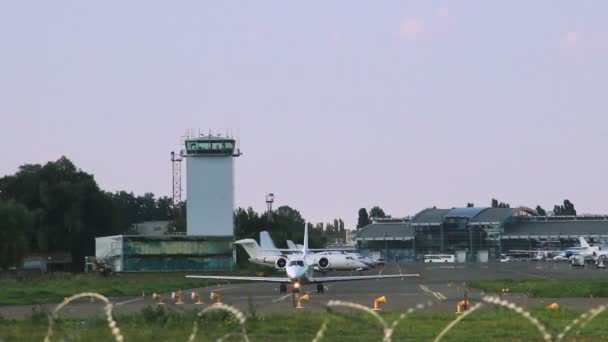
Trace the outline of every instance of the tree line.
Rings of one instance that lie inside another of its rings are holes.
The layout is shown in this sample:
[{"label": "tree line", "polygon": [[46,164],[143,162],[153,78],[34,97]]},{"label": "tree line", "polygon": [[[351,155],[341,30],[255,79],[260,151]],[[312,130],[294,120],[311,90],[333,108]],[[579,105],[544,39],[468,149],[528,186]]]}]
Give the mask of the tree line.
[{"label": "tree line", "polygon": [[374,206],[368,212],[366,208],[359,208],[358,214],[357,227],[356,225],[357,230],[366,226],[372,223],[372,218],[390,218],[391,216],[386,214],[379,206]]},{"label": "tree line", "polygon": [[[309,241],[310,248],[320,248],[324,246],[328,239],[328,235],[324,234],[323,224],[314,225],[310,222],[306,223],[305,219],[301,215],[299,211],[288,206],[282,206],[270,212],[258,213],[250,207],[246,209],[238,208],[235,212],[235,239],[252,238],[259,242],[259,233],[262,231],[268,231],[275,242],[278,248],[287,248],[286,240],[291,240],[297,243],[303,243],[305,223],[308,227]],[[242,248],[237,248],[237,259],[240,264],[246,264],[248,257]]]},{"label": "tree line", "polygon": [[[15,174],[0,178],[0,268],[19,267],[24,257],[29,254],[66,253],[71,254],[73,271],[81,271],[84,266],[84,257],[94,255],[94,237],[136,233],[132,230],[133,224],[146,221],[171,221],[175,231],[186,232],[186,206],[183,202],[175,210],[169,197],[157,197],[150,192],[139,196],[127,191],[109,192],[100,189],[93,175],[80,170],[66,156],[43,165],[35,164],[22,165]],[[284,247],[287,239],[302,243],[305,220],[297,210],[283,205],[270,213],[256,213],[252,208],[235,210],[235,239],[250,238],[259,239],[259,231],[268,230],[274,239]],[[311,247],[322,247],[328,239],[345,237],[344,222],[339,218],[330,223],[313,225],[308,222]],[[237,249],[241,254],[243,249]]]},{"label": "tree line", "polygon": [[[564,200],[562,205],[555,205],[553,209],[553,216],[576,216],[577,212],[572,203],[568,199]],[[510,208],[510,204],[503,202],[499,202],[497,199],[493,198],[491,200],[491,207],[496,208]],[[535,210],[539,216],[548,216],[547,211],[538,204],[535,209]],[[474,207],[474,203],[467,203],[467,207]]]},{"label": "tree line", "polygon": [[92,175],[80,170],[66,156],[43,165],[35,164],[22,165],[15,174],[0,178],[0,267],[5,269],[14,266],[19,266],[22,259],[26,254],[67,252],[71,254],[74,270],[83,270],[84,256],[94,255],[94,237],[122,234],[127,233],[134,223],[152,220],[174,220],[175,215],[171,199],[167,197],[156,198],[153,193],[146,193],[142,197],[123,191],[113,193],[101,190]]}]

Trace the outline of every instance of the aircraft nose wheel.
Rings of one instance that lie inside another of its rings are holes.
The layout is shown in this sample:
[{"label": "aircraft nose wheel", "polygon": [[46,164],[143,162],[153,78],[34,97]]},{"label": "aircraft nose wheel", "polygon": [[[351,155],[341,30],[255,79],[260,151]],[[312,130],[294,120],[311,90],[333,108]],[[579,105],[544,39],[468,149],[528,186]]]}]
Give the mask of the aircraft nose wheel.
[{"label": "aircraft nose wheel", "polygon": [[324,293],[324,287],[322,283],[318,283],[317,286],[317,293]]}]

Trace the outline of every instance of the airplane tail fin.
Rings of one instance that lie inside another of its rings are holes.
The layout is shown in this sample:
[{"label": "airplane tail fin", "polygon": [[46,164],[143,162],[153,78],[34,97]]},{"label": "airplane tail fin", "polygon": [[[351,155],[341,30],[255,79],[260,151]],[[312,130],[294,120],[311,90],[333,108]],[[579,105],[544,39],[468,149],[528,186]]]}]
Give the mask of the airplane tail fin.
[{"label": "airplane tail fin", "polygon": [[295,250],[299,249],[295,243],[291,240],[287,240],[286,242],[287,242],[288,249]]},{"label": "airplane tail fin", "polygon": [[585,239],[585,238],[581,236],[580,238],[579,236],[579,242],[580,240],[581,247],[585,248],[589,248],[590,246]]},{"label": "airplane tail fin", "polygon": [[305,221],[304,226],[304,238],[302,252],[303,250],[303,255],[306,259],[306,257],[308,253],[309,246],[308,241],[308,228]]},{"label": "airplane tail fin", "polygon": [[240,245],[245,249],[251,260],[255,258],[259,255],[259,251],[260,247],[257,242],[253,239],[242,239],[244,240],[239,240],[234,243]]},{"label": "airplane tail fin", "polygon": [[[260,232],[260,244],[262,249],[272,250],[276,250],[277,248],[268,231],[264,231]],[[277,251],[275,252],[269,252],[269,254],[277,255],[281,254]]]}]

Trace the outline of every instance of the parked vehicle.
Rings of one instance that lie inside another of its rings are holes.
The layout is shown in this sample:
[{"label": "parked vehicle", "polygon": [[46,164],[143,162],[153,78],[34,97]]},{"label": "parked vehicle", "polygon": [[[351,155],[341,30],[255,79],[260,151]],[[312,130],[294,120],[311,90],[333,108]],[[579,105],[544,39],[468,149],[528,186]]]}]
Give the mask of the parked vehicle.
[{"label": "parked vehicle", "polygon": [[454,263],[455,261],[455,256],[452,254],[434,254],[432,255],[425,255],[424,258],[424,262],[427,263]]}]

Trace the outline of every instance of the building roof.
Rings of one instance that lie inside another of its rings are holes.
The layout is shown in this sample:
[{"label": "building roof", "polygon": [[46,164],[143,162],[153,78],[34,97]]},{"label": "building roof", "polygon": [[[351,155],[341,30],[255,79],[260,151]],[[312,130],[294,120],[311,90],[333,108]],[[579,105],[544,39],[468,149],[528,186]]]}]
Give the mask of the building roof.
[{"label": "building roof", "polygon": [[504,223],[519,212],[524,211],[531,215],[537,215],[534,211],[528,208],[523,207],[509,208],[481,207],[468,207],[464,208],[440,209],[435,208],[425,209],[414,216],[411,221],[413,226],[426,225],[439,225],[443,223],[446,218],[462,218],[467,219],[469,223]]},{"label": "building roof", "polygon": [[188,142],[191,141],[234,141],[234,139],[230,137],[226,137],[209,135],[201,135],[197,137],[190,137],[184,140]]},{"label": "building roof", "polygon": [[356,234],[356,240],[409,240],[414,238],[412,227],[407,223],[377,223],[368,225],[360,229]]},{"label": "building roof", "polygon": [[438,225],[443,223],[444,217],[453,209],[444,209],[430,208],[422,211],[417,214],[413,217],[411,221],[413,225],[417,225],[434,224]]},{"label": "building roof", "polygon": [[445,216],[448,217],[457,217],[472,218],[476,216],[485,209],[487,209],[488,208],[480,207],[467,207],[463,208],[455,208],[449,211]]},{"label": "building roof", "polygon": [[555,237],[560,236],[566,238],[576,238],[579,236],[608,236],[608,220],[599,220],[593,221],[587,220],[579,221],[574,220],[570,221],[556,221],[522,222],[516,222],[505,225],[505,230],[502,236],[507,239],[537,237]]},{"label": "building roof", "polygon": [[524,208],[501,208],[489,207],[491,208],[486,208],[477,215],[470,220],[470,222],[498,222],[502,223],[503,222],[514,215],[515,213]]}]

